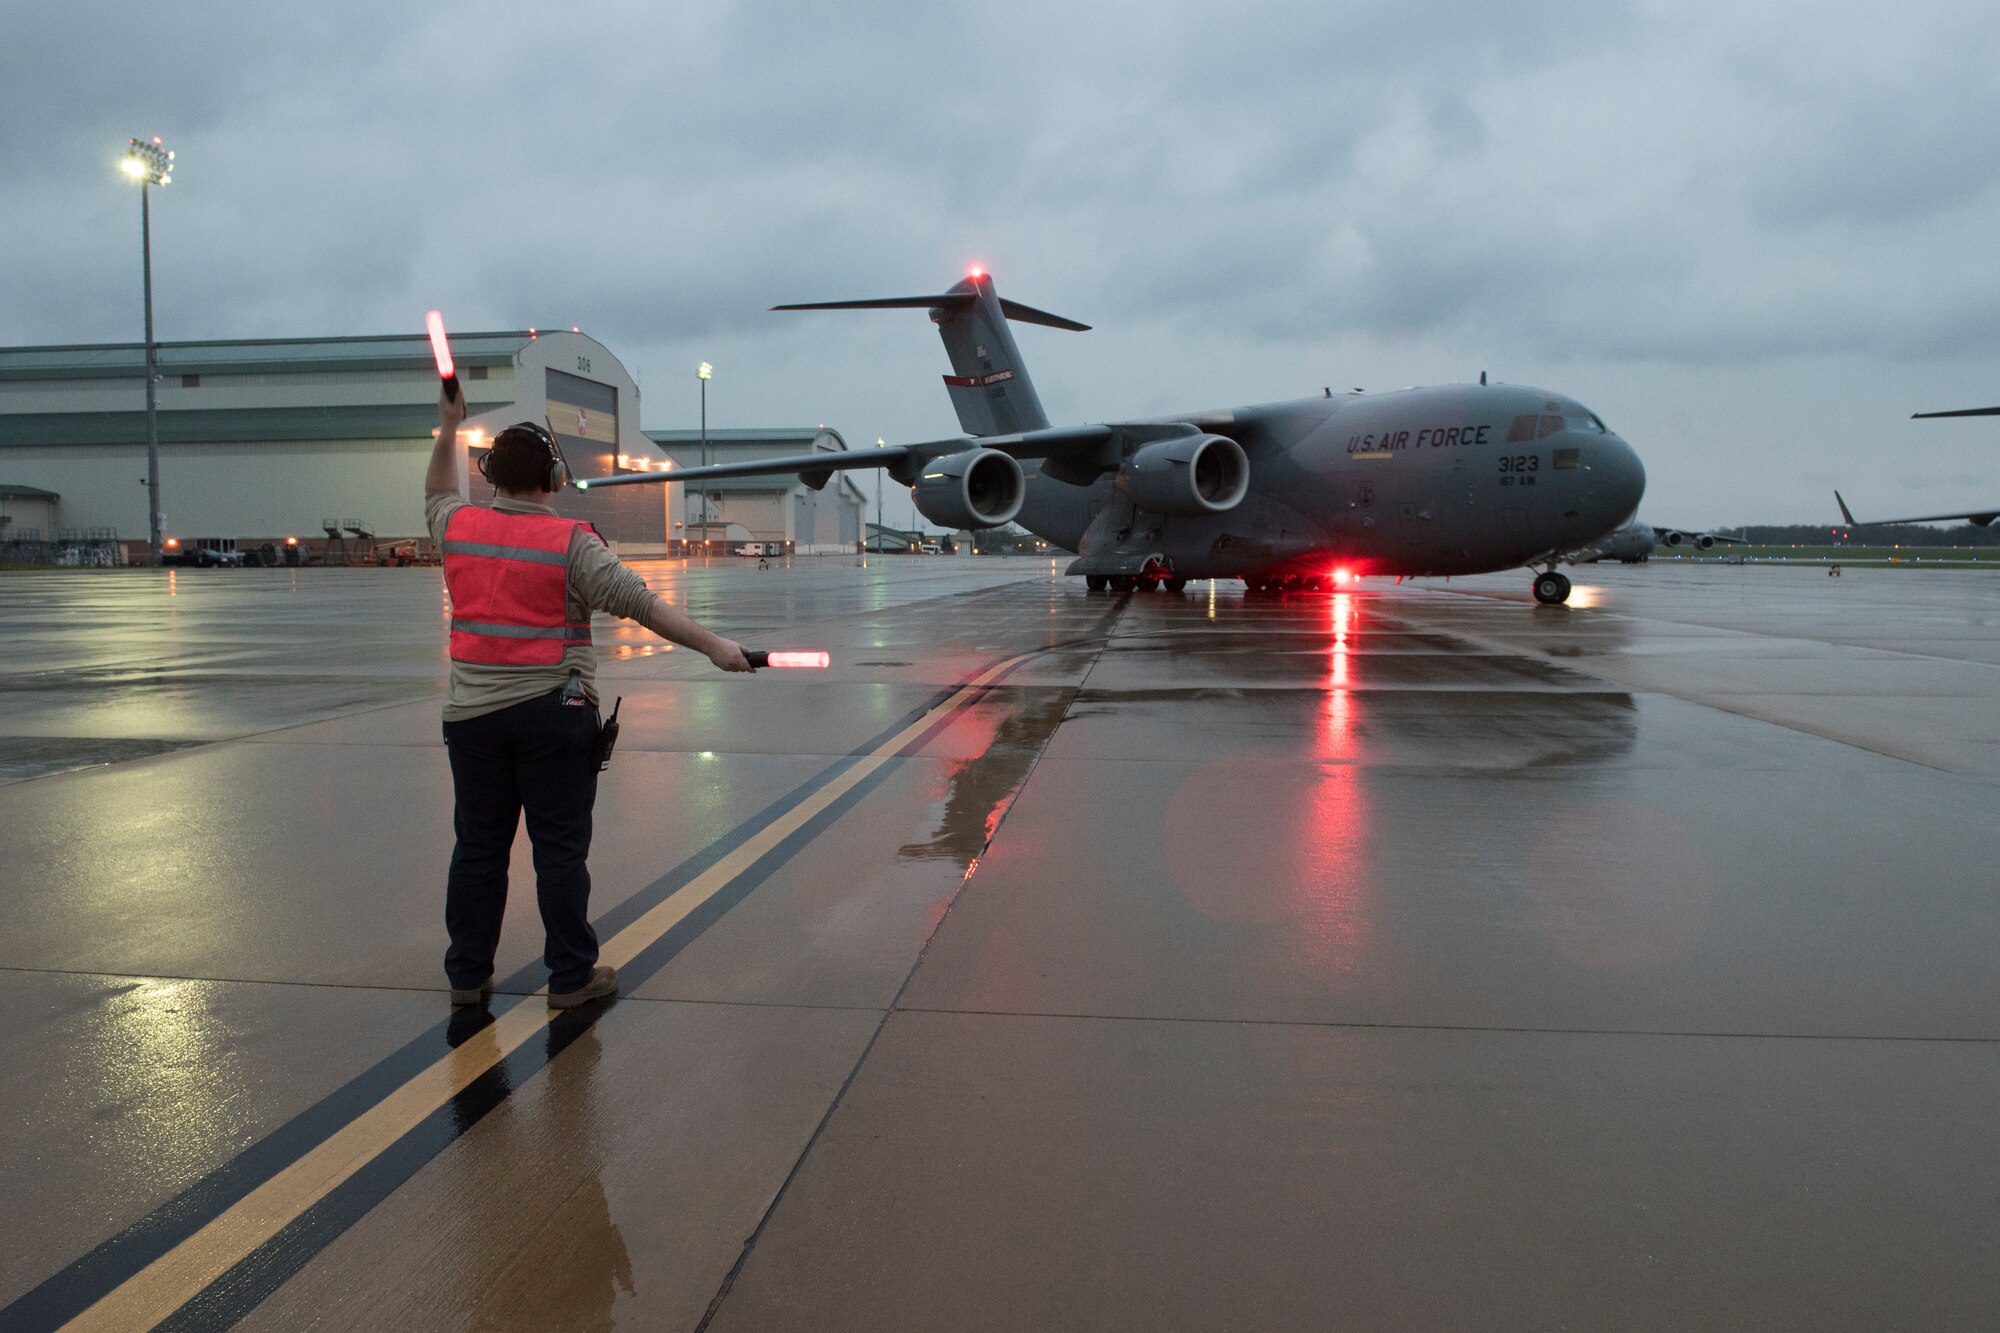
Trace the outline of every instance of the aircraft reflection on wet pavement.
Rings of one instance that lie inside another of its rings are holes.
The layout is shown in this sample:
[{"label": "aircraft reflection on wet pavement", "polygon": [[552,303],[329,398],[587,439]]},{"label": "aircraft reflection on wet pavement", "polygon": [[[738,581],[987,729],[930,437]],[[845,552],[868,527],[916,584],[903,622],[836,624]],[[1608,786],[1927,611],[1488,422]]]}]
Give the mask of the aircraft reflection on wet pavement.
[{"label": "aircraft reflection on wet pavement", "polygon": [[789,474],[822,488],[835,470],[879,467],[910,489],[915,507],[931,521],[956,529],[996,528],[1012,521],[1078,555],[1065,572],[1085,577],[1092,589],[1181,588],[1192,578],[1241,578],[1251,590],[1321,586],[1351,575],[1454,575],[1544,565],[1533,592],[1545,605],[1566,601],[1571,586],[1557,561],[1629,519],[1644,493],[1644,469],[1632,448],[1593,413],[1568,397],[1524,386],[1477,383],[1341,395],[1082,426],[1051,427],[1011,335],[1009,320],[1083,332],[1089,326],[999,297],[989,274],[975,266],[966,278],[940,294],[778,306],[782,310],[924,308],[940,331],[954,370],[945,380],[964,434],[947,439],[832,455],[777,458],[592,480],[588,488]]}]

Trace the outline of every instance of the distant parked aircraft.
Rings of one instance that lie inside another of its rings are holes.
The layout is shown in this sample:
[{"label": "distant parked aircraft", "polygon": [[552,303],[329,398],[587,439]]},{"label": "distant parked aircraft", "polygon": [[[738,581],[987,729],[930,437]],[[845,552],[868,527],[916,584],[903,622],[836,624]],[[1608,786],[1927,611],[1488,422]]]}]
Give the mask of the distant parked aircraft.
[{"label": "distant parked aircraft", "polygon": [[[1976,511],[1936,515],[1861,521],[1854,517],[1837,490],[1835,494],[1837,504],[1846,523],[1854,527],[1965,520],[1982,527],[1990,526],[2000,515],[2000,506]],[[2000,406],[1982,408],[1912,413],[1912,419],[1928,419],[1954,417],[2000,416]]]}]

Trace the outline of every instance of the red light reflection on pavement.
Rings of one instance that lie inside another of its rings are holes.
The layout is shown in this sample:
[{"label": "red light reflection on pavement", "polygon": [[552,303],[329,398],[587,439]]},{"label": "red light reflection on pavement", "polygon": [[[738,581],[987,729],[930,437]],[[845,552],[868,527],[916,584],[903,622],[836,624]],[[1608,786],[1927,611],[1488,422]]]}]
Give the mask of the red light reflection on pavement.
[{"label": "red light reflection on pavement", "polygon": [[1356,598],[1338,593],[1329,604],[1329,671],[1315,713],[1311,753],[1278,761],[1230,757],[1192,769],[1165,811],[1163,863],[1187,903],[1212,921],[1271,932],[1278,965],[1297,974],[1302,982],[1364,971],[1378,954],[1370,811],[1363,769],[1358,765],[1357,714],[1362,697],[1348,687],[1350,642],[1359,620]]}]

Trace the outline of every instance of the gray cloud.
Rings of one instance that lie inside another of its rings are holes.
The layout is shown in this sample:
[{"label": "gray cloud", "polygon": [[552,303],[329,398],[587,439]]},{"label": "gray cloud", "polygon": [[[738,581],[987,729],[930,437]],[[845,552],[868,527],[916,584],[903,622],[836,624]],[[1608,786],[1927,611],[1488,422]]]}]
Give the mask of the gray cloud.
[{"label": "gray cloud", "polygon": [[[460,327],[581,324],[642,368],[729,357],[729,409],[846,419],[856,437],[949,429],[934,341],[918,316],[770,316],[774,301],[925,291],[985,261],[1010,293],[1101,326],[1083,339],[1024,333],[1051,405],[1090,415],[1282,396],[1343,378],[1377,387],[1491,366],[1578,392],[1665,442],[1690,436],[1687,400],[1714,403],[1775,459],[1842,457],[1862,480],[1884,465],[1874,445],[1924,390],[1994,383],[2000,268],[1991,244],[2000,188],[1990,129],[2000,111],[2000,20],[1983,4],[1920,0],[1890,9],[1777,0],[1740,12],[1691,3],[1410,3],[953,7],[905,2],[859,10],[792,4],[405,7],[373,2],[295,12],[231,1],[175,15],[103,0],[13,15],[0,67],[0,172],[0,338],[19,343],[137,337],[136,209],[112,162],[127,133],[159,131],[182,153],[182,173],[155,210],[162,333],[172,338],[384,331],[439,303]],[[1819,505],[1804,467],[1750,473],[1778,508]],[[1896,406],[1814,386],[1812,375],[1860,369]],[[1698,521],[1699,466],[1673,521]],[[681,411],[677,378],[647,399]],[[1682,488],[1666,458],[1654,482]]]}]

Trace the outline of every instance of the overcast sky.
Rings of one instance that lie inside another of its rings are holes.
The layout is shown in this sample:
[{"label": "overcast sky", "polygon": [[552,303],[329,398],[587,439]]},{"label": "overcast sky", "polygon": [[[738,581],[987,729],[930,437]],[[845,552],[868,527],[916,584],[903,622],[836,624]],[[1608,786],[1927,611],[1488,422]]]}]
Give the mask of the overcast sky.
[{"label": "overcast sky", "polygon": [[415,332],[432,305],[462,329],[581,325],[640,375],[647,428],[693,427],[698,360],[712,361],[711,426],[833,425],[856,445],[954,434],[942,349],[921,313],[766,314],[775,302],[935,292],[984,262],[1004,294],[1096,326],[1087,334],[1019,327],[1020,347],[1055,421],[1092,420],[1491,376],[1574,394],[1638,447],[1651,477],[1643,518],[1680,525],[1832,520],[1835,484],[1865,516],[2000,501],[2000,418],[1911,423],[1911,410],[2000,405],[2000,7],[1987,0],[1696,3],[1551,0],[1194,5],[617,3],[429,5],[351,0],[304,8],[224,0],[182,7],[84,1],[11,10],[0,68],[0,344],[139,339],[137,204],[115,161],[128,135],[164,135],[180,167],[154,210],[158,328],[163,339]]}]

